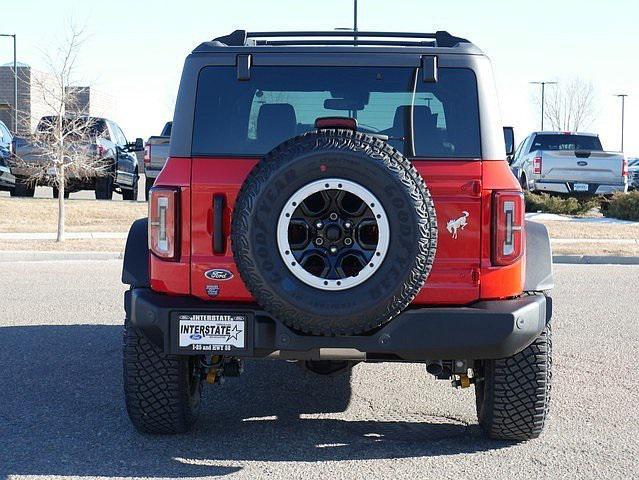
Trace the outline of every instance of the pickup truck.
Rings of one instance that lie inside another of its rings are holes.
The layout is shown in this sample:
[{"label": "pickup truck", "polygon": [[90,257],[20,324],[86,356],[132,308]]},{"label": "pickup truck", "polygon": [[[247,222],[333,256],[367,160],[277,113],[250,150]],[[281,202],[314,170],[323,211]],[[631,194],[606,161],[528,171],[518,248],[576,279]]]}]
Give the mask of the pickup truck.
[{"label": "pickup truck", "polygon": [[618,191],[627,192],[628,184],[628,163],[622,152],[605,152],[597,134],[569,132],[554,132],[544,131],[531,133],[517,148],[511,160],[511,169],[524,190],[565,194],[577,194],[608,195]]},{"label": "pickup truck", "polygon": [[172,126],[172,122],[168,121],[159,136],[151,136],[145,144],[144,165],[146,181],[145,184],[145,197],[148,201],[149,189],[153,186],[155,180],[164,166],[169,154],[169,145]]},{"label": "pickup truck", "polygon": [[[114,191],[121,193],[124,200],[137,200],[139,172],[137,159],[134,152],[143,150],[142,138],[133,143],[129,143],[118,125],[108,119],[95,117],[86,117],[84,121],[86,133],[69,135],[66,140],[74,142],[76,149],[84,150],[87,156],[104,160],[109,166],[106,174],[100,175],[94,172],[85,172],[81,175],[69,174],[66,179],[64,195],[82,190],[95,190],[96,199],[111,200]],[[14,143],[16,147],[11,165],[11,172],[16,178],[16,186],[11,192],[11,196],[24,197],[33,197],[37,184],[53,186],[53,195],[57,198],[57,189],[55,185],[55,173],[46,153],[47,134],[58,117],[45,115],[40,121],[32,137],[20,139]],[[64,122],[69,125],[78,125],[77,117],[65,117]],[[33,181],[34,176],[38,176],[38,181]]]}]

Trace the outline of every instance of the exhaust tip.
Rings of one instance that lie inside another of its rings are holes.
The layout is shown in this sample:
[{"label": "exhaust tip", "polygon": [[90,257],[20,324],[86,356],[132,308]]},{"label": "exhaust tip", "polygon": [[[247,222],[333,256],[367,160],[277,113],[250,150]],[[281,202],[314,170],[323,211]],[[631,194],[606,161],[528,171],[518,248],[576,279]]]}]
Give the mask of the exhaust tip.
[{"label": "exhaust tip", "polygon": [[443,370],[443,366],[441,361],[435,361],[427,364],[426,368],[427,372],[435,376],[438,376],[442,374]]}]

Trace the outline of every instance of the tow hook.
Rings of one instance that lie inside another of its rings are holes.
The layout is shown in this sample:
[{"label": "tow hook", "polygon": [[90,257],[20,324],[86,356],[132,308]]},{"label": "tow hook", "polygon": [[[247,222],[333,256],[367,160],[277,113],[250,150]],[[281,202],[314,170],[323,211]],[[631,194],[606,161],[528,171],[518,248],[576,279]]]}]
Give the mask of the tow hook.
[{"label": "tow hook", "polygon": [[466,374],[462,374],[458,375],[455,375],[452,381],[452,386],[456,388],[468,388],[470,385],[475,383],[475,379],[474,377],[470,377]]},{"label": "tow hook", "polygon": [[203,375],[206,382],[210,384],[223,383],[225,377],[238,377],[243,371],[243,361],[238,358],[225,358],[221,356],[212,356],[210,363],[202,362]]}]

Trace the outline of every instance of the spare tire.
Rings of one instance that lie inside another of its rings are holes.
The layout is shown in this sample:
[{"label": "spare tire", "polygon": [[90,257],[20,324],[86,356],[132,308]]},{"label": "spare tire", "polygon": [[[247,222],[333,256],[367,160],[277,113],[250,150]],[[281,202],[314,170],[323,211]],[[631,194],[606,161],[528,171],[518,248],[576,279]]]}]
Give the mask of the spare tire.
[{"label": "spare tire", "polygon": [[379,138],[348,130],[319,130],[288,140],[267,154],[254,168],[245,181],[237,197],[233,213],[231,233],[234,258],[242,280],[259,304],[276,318],[295,330],[316,335],[351,335],[369,331],[387,322],[407,307],[422,287],[428,276],[434,259],[437,239],[437,226],[433,202],[422,178],[411,163],[399,152]]}]

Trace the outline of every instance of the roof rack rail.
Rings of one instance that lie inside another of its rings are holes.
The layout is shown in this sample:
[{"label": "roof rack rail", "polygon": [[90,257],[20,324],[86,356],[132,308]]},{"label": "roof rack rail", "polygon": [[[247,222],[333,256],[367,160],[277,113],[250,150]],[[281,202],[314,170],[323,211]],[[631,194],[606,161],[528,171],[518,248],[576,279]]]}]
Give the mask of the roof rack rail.
[{"label": "roof rack rail", "polygon": [[213,40],[229,46],[274,45],[278,46],[291,45],[384,45],[453,47],[460,43],[471,43],[466,39],[454,36],[445,31],[438,31],[434,33],[358,31],[349,30],[319,31],[247,32],[243,30],[237,30],[228,35],[216,38]]}]

